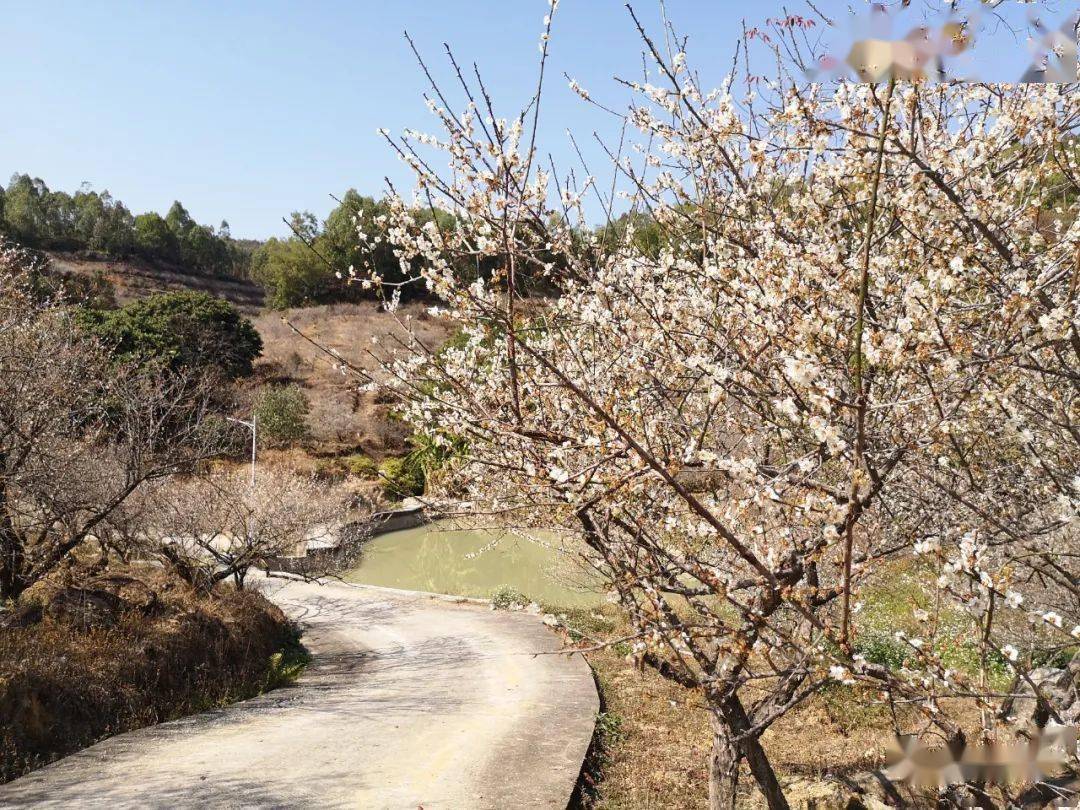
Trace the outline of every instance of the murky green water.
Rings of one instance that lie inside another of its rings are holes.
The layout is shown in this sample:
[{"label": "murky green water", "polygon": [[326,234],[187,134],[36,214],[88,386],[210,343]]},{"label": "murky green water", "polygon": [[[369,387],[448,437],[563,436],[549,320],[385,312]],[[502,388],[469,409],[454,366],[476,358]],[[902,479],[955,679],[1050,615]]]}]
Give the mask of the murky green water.
[{"label": "murky green water", "polygon": [[537,532],[533,541],[510,533],[485,530],[465,530],[436,522],[427,526],[382,535],[366,543],[361,564],[346,577],[351,581],[381,586],[466,596],[489,597],[501,586],[509,585],[534,601],[570,607],[596,605],[602,601],[602,594],[588,587],[589,578],[570,556],[557,550],[558,540]]}]

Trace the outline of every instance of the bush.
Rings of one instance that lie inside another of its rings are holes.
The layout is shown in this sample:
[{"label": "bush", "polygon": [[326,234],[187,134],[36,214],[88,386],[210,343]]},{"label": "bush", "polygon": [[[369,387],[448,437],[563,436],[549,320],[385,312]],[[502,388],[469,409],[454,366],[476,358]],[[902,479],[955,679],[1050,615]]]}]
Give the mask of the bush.
[{"label": "bush", "polygon": [[379,474],[379,468],[376,462],[368,456],[363,454],[356,454],[345,459],[345,464],[348,470],[351,475],[363,478],[376,478]]},{"label": "bush", "polygon": [[415,460],[406,457],[386,459],[379,467],[382,487],[387,496],[397,499],[423,494],[425,487],[425,477],[423,469]]},{"label": "bush", "polygon": [[229,378],[251,375],[253,362],[262,352],[262,340],[252,324],[229,302],[200,292],[182,291],[156,294],[114,310],[85,309],[78,316],[80,326],[103,342],[119,360],[158,364],[176,370],[184,368],[216,368]]},{"label": "bush", "polygon": [[873,630],[857,637],[855,645],[856,652],[862,654],[869,663],[883,666],[891,670],[897,670],[902,667],[910,651],[903,643],[886,632]]},{"label": "bush", "polygon": [[493,592],[491,599],[491,604],[493,609],[500,610],[511,610],[515,608],[522,608],[528,605],[530,601],[527,596],[509,585],[502,585]]},{"label": "bush", "polygon": [[310,408],[308,398],[297,385],[265,387],[257,400],[255,408],[259,437],[266,444],[286,444],[304,439],[309,434],[306,421]]}]

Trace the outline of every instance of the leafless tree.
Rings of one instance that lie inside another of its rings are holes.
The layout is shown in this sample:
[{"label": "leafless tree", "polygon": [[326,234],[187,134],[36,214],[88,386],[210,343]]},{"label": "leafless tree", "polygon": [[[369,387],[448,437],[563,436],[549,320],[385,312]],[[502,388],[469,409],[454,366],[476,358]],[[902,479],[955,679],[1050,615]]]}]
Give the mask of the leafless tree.
[{"label": "leafless tree", "polygon": [[82,333],[65,301],[43,297],[33,281],[41,269],[30,254],[7,243],[0,245],[0,435],[0,599],[13,599],[64,564],[76,548],[93,539],[104,548],[119,540],[122,512],[136,501],[135,495],[148,483],[185,471],[217,452],[218,441],[207,420],[211,381],[203,379],[155,373],[114,363],[105,349]]},{"label": "leafless tree", "polygon": [[[243,470],[223,471],[199,477],[168,481],[157,488],[153,517],[148,520],[145,551],[165,561],[193,585],[209,589],[222,580],[232,579],[237,587],[243,587],[249,568],[271,566],[281,557],[304,557],[308,540],[332,537],[346,510],[343,502],[321,483],[286,470],[270,469],[261,471],[254,486]],[[311,564],[298,573],[313,578],[334,572],[347,556],[350,537],[335,536],[339,543],[332,554],[309,557]]]}]

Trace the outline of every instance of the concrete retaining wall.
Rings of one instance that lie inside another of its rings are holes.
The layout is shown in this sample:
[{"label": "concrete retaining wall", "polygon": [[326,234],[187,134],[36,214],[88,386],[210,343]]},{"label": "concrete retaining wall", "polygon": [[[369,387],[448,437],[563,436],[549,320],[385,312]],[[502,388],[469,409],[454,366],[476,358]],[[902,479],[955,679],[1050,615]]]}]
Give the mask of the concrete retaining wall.
[{"label": "concrete retaining wall", "polygon": [[372,538],[389,533],[418,527],[434,521],[438,517],[423,506],[419,505],[399,509],[376,512],[369,519],[346,524],[341,527],[339,543],[336,547],[310,549],[302,556],[279,557],[266,560],[267,570],[305,575],[342,567],[347,561],[348,556],[359,558],[356,548]]}]

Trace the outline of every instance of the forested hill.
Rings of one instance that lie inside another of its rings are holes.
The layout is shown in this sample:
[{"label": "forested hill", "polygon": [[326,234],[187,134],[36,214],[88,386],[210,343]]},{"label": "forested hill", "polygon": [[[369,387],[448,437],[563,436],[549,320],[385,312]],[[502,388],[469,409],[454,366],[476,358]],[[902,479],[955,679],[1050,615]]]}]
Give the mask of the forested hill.
[{"label": "forested hill", "polygon": [[197,223],[178,200],[164,216],[156,212],[133,214],[123,202],[112,197],[108,191],[98,192],[85,185],[73,193],[50,189],[42,179],[15,173],[6,188],[0,188],[0,230],[27,247],[54,252],[76,253],[88,258],[123,260],[136,259],[177,269],[190,274],[247,278],[252,253],[259,243],[248,240],[233,240],[224,221],[217,227]]},{"label": "forested hill", "polygon": [[[73,193],[50,189],[43,180],[17,172],[0,192],[0,232],[25,246],[49,253],[57,270],[108,278],[121,300],[139,297],[149,292],[187,288],[218,295],[249,311],[265,305],[277,309],[375,299],[379,292],[347,281],[349,267],[374,269],[382,279],[399,290],[403,298],[424,297],[423,285],[407,284],[387,225],[388,203],[348,189],[324,221],[307,211],[291,213],[288,237],[265,240],[234,239],[225,220],[216,227],[197,223],[178,200],[162,215],[156,212],[133,214],[123,202],[85,185]],[[609,249],[621,241],[632,223],[635,243],[652,255],[659,250],[655,224],[645,215],[624,216],[597,232],[598,244]],[[454,215],[439,209],[414,212],[419,225],[433,219],[443,231],[458,227]],[[493,267],[468,263],[455,268],[464,277],[491,272]],[[376,238],[362,247],[357,236],[358,226]]]},{"label": "forested hill", "polygon": [[[49,253],[58,270],[108,277],[121,297],[136,297],[149,291],[182,287],[200,289],[223,296],[248,309],[266,304],[280,308],[374,298],[375,292],[341,281],[347,268],[373,262],[383,277],[394,282],[403,280],[393,245],[382,239],[377,248],[362,255],[355,232],[361,222],[367,231],[379,233],[386,204],[349,189],[324,221],[309,212],[292,212],[289,237],[261,241],[232,238],[227,221],[216,227],[197,223],[178,200],[164,215],[154,212],[135,214],[121,201],[85,186],[73,193],[50,189],[43,180],[17,172],[0,192],[0,232],[25,246]],[[453,217],[441,211],[417,215],[438,218],[444,227],[453,227]],[[419,288],[406,288],[407,296]]]}]

